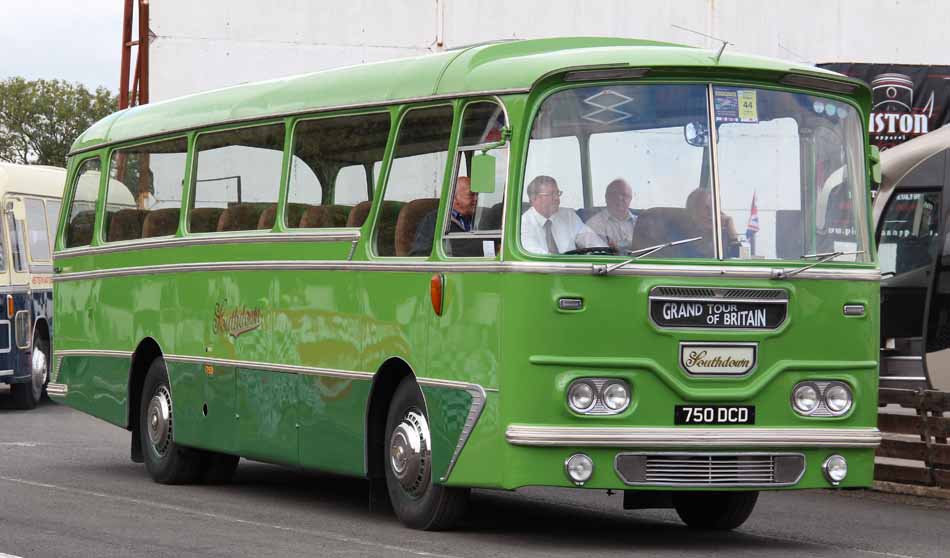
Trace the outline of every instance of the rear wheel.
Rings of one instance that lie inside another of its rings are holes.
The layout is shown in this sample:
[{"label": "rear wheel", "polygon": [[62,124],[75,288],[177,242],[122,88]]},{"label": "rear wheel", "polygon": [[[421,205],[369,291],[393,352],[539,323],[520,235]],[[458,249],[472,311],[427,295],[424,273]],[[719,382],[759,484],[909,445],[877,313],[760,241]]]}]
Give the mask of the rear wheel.
[{"label": "rear wheel", "polygon": [[31,373],[29,382],[11,384],[11,395],[16,408],[26,410],[33,409],[42,398],[49,378],[49,343],[44,337],[36,337],[34,341],[30,359],[31,367]]},{"label": "rear wheel", "polygon": [[167,372],[164,361],[158,357],[151,364],[145,379],[141,400],[139,428],[143,456],[147,470],[155,481],[164,484],[185,484],[195,482],[200,475],[201,457],[198,451],[177,445],[174,440],[174,418],[173,407]]},{"label": "rear wheel", "polygon": [[744,523],[752,513],[759,493],[755,491],[747,492],[677,492],[673,494],[673,504],[680,518],[691,528],[713,530],[730,530],[738,527]]},{"label": "rear wheel", "polygon": [[431,439],[424,402],[420,389],[412,377],[406,377],[398,386],[391,401],[387,418],[384,450],[386,483],[392,506],[398,518],[408,527],[426,530],[444,530],[454,526],[468,508],[469,489],[437,485],[432,482],[431,459]]}]

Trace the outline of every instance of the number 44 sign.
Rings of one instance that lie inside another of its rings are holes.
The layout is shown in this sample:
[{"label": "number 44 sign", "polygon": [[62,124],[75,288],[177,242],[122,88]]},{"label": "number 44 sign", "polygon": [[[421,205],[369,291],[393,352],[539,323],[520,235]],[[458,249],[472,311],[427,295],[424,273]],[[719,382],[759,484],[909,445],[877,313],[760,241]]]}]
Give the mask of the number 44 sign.
[{"label": "number 44 sign", "polygon": [[739,121],[745,123],[758,123],[756,90],[740,90],[737,92],[738,96]]}]

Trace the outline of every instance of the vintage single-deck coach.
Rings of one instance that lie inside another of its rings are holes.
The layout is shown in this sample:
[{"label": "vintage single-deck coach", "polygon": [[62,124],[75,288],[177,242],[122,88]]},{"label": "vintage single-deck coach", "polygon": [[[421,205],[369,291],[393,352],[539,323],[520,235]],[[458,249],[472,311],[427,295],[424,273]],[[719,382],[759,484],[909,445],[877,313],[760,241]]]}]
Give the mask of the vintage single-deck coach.
[{"label": "vintage single-deck coach", "polygon": [[[366,477],[385,485],[398,517],[413,528],[448,528],[461,516],[471,487],[510,488],[535,485],[623,490],[625,508],[674,507],[689,526],[729,529],[748,518],[760,490],[868,486],[872,480],[877,405],[878,271],[869,233],[868,181],[875,169],[866,137],[870,91],[858,81],[811,67],[724,52],[627,39],[569,38],[504,42],[224,89],[119,112],[94,125],[74,143],[54,266],[58,331],[51,391],[56,400],[130,430],[132,460],[144,461],[154,480],[169,483],[226,480],[242,457]],[[101,177],[97,196],[75,188],[87,175]],[[79,237],[73,230],[92,222],[92,234]],[[135,203],[111,201],[117,188]]]},{"label": "vintage single-deck coach", "polygon": [[0,163],[0,201],[3,205],[4,218],[0,240],[0,294],[3,298],[3,309],[0,313],[0,383],[10,384],[10,394],[14,407],[21,409],[33,409],[43,396],[49,376],[52,329],[52,242],[60,209],[60,202],[66,177],[65,168]]}]

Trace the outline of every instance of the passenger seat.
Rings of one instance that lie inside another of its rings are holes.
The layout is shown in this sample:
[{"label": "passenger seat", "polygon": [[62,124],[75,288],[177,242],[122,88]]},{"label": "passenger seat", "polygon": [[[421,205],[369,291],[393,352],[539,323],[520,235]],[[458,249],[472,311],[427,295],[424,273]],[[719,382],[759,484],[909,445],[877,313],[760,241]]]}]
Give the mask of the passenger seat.
[{"label": "passenger seat", "polygon": [[427,215],[437,210],[439,206],[439,198],[420,198],[412,201],[403,206],[398,215],[395,226],[395,256],[409,256],[416,236],[418,226]]}]

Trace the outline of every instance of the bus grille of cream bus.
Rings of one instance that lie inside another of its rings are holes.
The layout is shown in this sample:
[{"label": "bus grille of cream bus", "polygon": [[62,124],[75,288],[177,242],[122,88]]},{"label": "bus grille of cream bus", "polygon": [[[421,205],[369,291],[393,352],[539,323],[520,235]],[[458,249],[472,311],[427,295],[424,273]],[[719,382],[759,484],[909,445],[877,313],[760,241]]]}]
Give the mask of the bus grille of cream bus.
[{"label": "bus grille of cream bus", "polygon": [[797,483],[805,471],[805,457],[801,454],[776,454],[754,453],[729,454],[671,453],[622,453],[617,456],[615,466],[617,473],[625,483],[635,485],[668,486],[717,486],[726,487],[785,486]]}]

